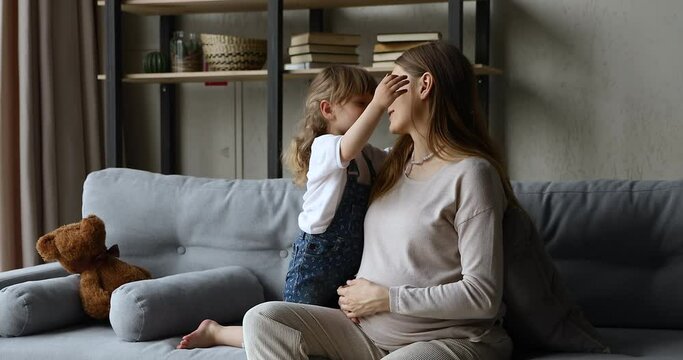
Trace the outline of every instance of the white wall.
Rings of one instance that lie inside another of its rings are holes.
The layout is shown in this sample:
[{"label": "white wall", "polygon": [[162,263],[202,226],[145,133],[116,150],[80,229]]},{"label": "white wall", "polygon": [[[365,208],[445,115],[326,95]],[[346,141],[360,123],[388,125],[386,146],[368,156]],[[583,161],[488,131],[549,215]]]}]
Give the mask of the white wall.
[{"label": "white wall", "polygon": [[[492,64],[504,69],[505,75],[492,78],[491,132],[505,145],[512,178],[516,180],[546,179],[561,180],[598,178],[667,179],[683,177],[683,123],[680,118],[683,113],[683,77],[676,67],[683,59],[683,45],[678,34],[683,34],[683,2],[676,0],[639,1],[635,0],[509,0],[493,2]],[[266,176],[266,82],[230,83],[227,87],[208,87],[201,84],[186,84],[178,87],[178,111],[180,123],[180,169],[183,174],[200,176],[262,178]],[[369,64],[375,35],[380,32],[437,30],[447,35],[447,5],[440,4],[387,6],[328,10],[326,14],[328,30],[362,34],[363,42],[359,48],[362,63]],[[159,171],[158,108],[158,85],[126,85],[124,85],[127,153],[128,166],[155,171]],[[238,13],[183,16],[177,28],[188,31],[221,33],[266,38],[266,13]],[[157,48],[158,18],[124,15],[124,41],[126,69],[139,72],[144,53]],[[284,146],[289,141],[301,111],[308,80],[286,80],[284,84]],[[292,33],[307,31],[307,11],[285,11],[284,42]],[[473,4],[465,4],[465,54],[472,58]],[[371,142],[379,146],[388,146],[393,138],[387,131],[385,118]],[[244,156],[242,162],[234,156],[241,152]]]}]

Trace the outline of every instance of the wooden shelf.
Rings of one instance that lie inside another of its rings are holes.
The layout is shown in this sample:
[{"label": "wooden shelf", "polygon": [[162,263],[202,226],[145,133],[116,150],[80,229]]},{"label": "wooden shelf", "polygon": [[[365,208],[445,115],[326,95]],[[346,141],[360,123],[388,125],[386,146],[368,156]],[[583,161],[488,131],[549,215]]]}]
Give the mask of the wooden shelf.
[{"label": "wooden shelf", "polygon": [[[123,82],[134,83],[173,83],[196,82],[229,81],[242,81],[265,80],[267,77],[267,70],[248,70],[244,71],[217,71],[195,72],[154,73],[137,73],[125,75],[122,79]],[[98,80],[106,80],[106,75],[98,75]]]},{"label": "wooden shelf", "polygon": [[503,74],[503,70],[493,67],[487,65],[479,64],[474,64],[473,67],[474,72],[476,76],[495,75],[493,76],[501,75]]},{"label": "wooden shelf", "polygon": [[[143,15],[176,15],[196,13],[210,13],[256,11],[267,11],[267,0],[122,0],[122,11]],[[447,2],[447,0],[284,0],[283,5],[284,10],[353,7],[412,4]],[[104,6],[105,0],[97,0],[98,6]]]},{"label": "wooden shelf", "polygon": [[[172,73],[149,73],[129,74],[123,77],[122,81],[129,83],[181,83],[204,82],[239,81],[262,81],[267,79],[267,70],[248,70],[246,71],[218,71],[196,72]],[[308,70],[300,70],[284,71],[283,75],[284,79],[312,78],[322,70],[320,69],[312,69]],[[499,69],[478,64],[474,66],[475,74],[479,76],[492,75],[501,75],[503,72]],[[365,67],[369,72],[376,75],[381,75],[392,71],[392,67],[382,68]],[[98,75],[98,80],[106,80],[106,75]]]},{"label": "wooden shelf", "polygon": [[[480,64],[474,64],[473,68],[475,75],[479,76],[496,75],[502,75],[503,71],[499,69],[492,67]],[[297,70],[285,71],[285,78],[300,77],[313,77],[322,70],[320,69],[311,69],[309,70]],[[376,67],[363,67],[372,74],[377,75],[383,75],[393,70],[393,67],[384,67],[380,68]]]}]

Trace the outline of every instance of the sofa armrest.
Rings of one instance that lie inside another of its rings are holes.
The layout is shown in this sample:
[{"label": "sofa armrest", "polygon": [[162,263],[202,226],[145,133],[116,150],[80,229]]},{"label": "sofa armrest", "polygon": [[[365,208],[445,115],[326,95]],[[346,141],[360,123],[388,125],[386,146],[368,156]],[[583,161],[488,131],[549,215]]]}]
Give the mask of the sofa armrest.
[{"label": "sofa armrest", "polygon": [[68,272],[62,268],[61,264],[56,262],[52,263],[38,265],[19,269],[2,272],[0,272],[0,289],[16,284],[28,281],[33,281],[54,278],[67,276]]},{"label": "sofa armrest", "polygon": [[87,317],[82,308],[79,290],[80,278],[76,275],[23,282],[0,289],[0,337],[10,337],[30,335],[70,326],[85,321]]}]

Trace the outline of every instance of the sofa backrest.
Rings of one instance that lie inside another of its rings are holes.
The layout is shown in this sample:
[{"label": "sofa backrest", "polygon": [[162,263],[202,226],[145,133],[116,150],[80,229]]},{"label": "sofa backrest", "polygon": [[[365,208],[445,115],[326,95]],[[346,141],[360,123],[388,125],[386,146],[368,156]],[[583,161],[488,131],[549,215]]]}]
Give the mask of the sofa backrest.
[{"label": "sofa backrest", "polygon": [[[683,288],[680,284],[683,277],[683,181],[626,181],[596,180],[573,182],[516,182],[513,187],[521,203],[533,220],[565,283],[590,320],[598,326],[665,328],[683,328]],[[123,260],[148,268],[155,277],[238,264],[252,270],[264,287],[267,300],[281,299],[284,279],[291,254],[291,245],[298,232],[297,217],[300,210],[303,192],[288,179],[260,180],[228,180],[162,175],[130,169],[107,169],[91,173],[84,184],[83,215],[96,214],[104,220],[107,232],[107,245],[119,244]]]},{"label": "sofa backrest", "polygon": [[683,181],[634,181],[592,180],[594,181],[513,183],[514,190],[520,202],[532,218],[563,279],[588,318],[598,327],[683,328],[683,236]]},{"label": "sofa backrest", "polygon": [[154,277],[231,265],[243,266],[251,270],[262,282],[267,300],[281,299],[284,280],[291,253],[291,245],[298,232],[297,217],[300,210],[303,191],[287,179],[267,180],[233,180],[210,179],[182,176],[168,176],[130,169],[107,169],[90,173],[84,183],[82,215],[96,214],[104,221],[107,234],[107,245],[119,244],[122,260],[147,268]]}]

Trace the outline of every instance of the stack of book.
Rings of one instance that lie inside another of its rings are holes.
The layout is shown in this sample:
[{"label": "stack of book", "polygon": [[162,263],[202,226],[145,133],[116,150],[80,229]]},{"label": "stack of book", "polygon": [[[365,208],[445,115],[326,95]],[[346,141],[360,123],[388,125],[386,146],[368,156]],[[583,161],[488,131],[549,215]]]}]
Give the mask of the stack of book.
[{"label": "stack of book", "polygon": [[372,67],[380,68],[393,67],[395,60],[402,55],[404,51],[431,41],[439,40],[442,35],[438,32],[422,32],[420,33],[392,33],[378,34],[376,43],[374,47]]},{"label": "stack of book", "polygon": [[334,64],[343,64],[358,65],[357,47],[360,43],[360,35],[354,34],[323,33],[319,32],[308,32],[292,36],[289,49],[290,63],[285,65],[285,70],[289,70],[321,68]]}]

